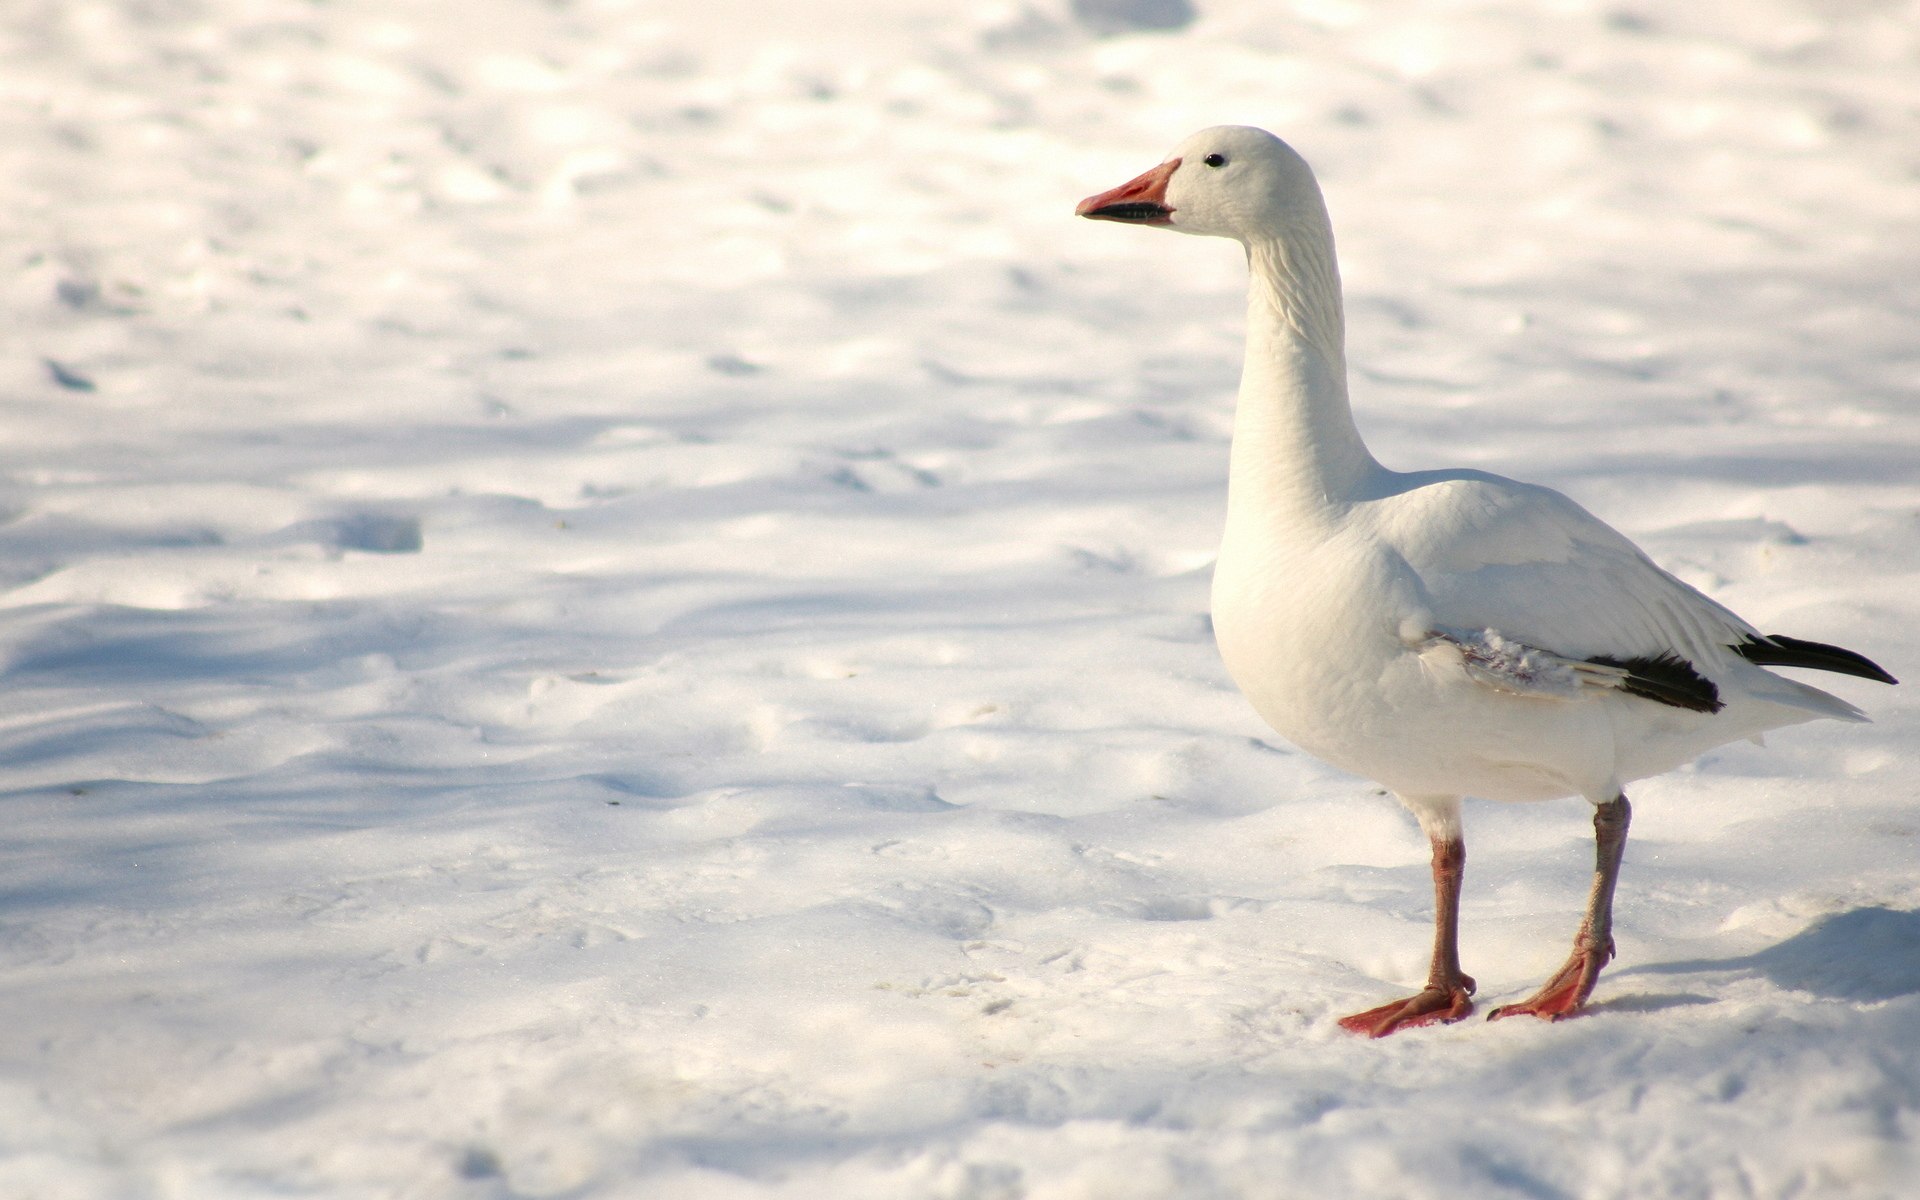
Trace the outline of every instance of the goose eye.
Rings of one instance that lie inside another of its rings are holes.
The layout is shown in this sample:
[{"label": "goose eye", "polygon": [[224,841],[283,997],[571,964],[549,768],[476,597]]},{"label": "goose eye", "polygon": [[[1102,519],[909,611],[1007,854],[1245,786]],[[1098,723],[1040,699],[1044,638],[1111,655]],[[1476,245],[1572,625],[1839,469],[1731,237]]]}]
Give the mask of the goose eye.
[{"label": "goose eye", "polygon": [[1203,159],[1204,164],[1212,168],[1219,168],[1225,166],[1228,160],[1224,155],[1216,152],[1206,155]]}]

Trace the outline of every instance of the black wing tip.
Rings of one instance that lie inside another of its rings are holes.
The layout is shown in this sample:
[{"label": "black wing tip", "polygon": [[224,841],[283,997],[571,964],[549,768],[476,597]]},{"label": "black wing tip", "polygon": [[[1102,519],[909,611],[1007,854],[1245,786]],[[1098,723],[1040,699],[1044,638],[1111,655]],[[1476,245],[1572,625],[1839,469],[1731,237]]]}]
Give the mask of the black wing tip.
[{"label": "black wing tip", "polygon": [[1898,680],[1878,664],[1858,653],[1841,647],[1780,635],[1763,635],[1763,640],[1751,641],[1732,647],[1736,654],[1757,666],[1782,666],[1808,668],[1868,679],[1887,684],[1896,684]]},{"label": "black wing tip", "polygon": [[1654,656],[1643,656],[1625,659],[1612,656],[1597,656],[1585,660],[1593,664],[1624,669],[1628,676],[1619,686],[1625,692],[1674,707],[1710,714],[1720,712],[1725,706],[1714,683],[1698,672],[1692,664],[1675,654],[1669,652]]}]

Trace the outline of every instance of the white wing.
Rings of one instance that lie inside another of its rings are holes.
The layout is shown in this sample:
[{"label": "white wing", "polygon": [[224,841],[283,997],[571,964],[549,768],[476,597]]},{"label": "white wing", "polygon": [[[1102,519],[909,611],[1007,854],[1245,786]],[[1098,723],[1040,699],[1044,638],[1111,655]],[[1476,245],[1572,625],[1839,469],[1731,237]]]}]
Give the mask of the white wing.
[{"label": "white wing", "polygon": [[1736,660],[1727,648],[1761,636],[1750,624],[1662,569],[1622,535],[1558,492],[1476,472],[1432,472],[1401,476],[1407,487],[1380,502],[1380,532],[1418,579],[1436,629],[1495,632],[1506,638],[1574,661],[1603,656],[1622,660],[1677,655],[1710,674]]}]

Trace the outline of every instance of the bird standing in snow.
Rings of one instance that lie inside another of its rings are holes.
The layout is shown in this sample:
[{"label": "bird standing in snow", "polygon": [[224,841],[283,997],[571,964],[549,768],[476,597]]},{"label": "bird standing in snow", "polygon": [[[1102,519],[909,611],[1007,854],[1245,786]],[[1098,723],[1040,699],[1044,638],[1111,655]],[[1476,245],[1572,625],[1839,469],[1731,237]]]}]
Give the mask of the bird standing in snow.
[{"label": "bird standing in snow", "polygon": [[1420,993],[1342,1019],[1343,1027],[1372,1036],[1468,1016],[1475,985],[1458,964],[1457,919],[1463,867],[1462,796],[1514,801],[1581,795],[1593,805],[1598,859],[1588,906],[1567,962],[1534,996],[1490,1013],[1560,1019],[1580,1012],[1613,950],[1610,908],[1631,814],[1624,784],[1673,769],[1717,745],[1819,717],[1865,720],[1851,703],[1763,668],[1806,667],[1894,683],[1892,676],[1857,652],[1759,631],[1655,564],[1621,534],[1553,490],[1470,469],[1396,473],[1375,462],[1354,425],[1347,396],[1342,303],[1330,223],[1311,168],[1288,144],[1257,128],[1221,126],[1192,135],[1155,169],[1077,206],[1079,216],[1237,239],[1246,249],[1251,277],[1246,355],[1232,441],[1227,521],[1211,591],[1216,640],[1230,674],[1261,715],[1286,739],[1332,764],[1383,783],[1414,813],[1432,844],[1437,923],[1428,984]]}]

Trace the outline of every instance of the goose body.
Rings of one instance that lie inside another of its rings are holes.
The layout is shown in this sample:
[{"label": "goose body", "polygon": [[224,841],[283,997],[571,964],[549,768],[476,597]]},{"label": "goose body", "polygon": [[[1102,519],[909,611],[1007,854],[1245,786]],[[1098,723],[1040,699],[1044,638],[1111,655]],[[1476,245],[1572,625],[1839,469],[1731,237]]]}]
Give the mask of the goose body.
[{"label": "goose body", "polygon": [[[1822,716],[1861,719],[1850,703],[1754,666],[1732,648],[1763,636],[1729,612],[1655,565],[1619,534],[1558,493],[1494,476],[1460,472],[1400,474],[1379,469],[1360,493],[1331,502],[1311,522],[1272,520],[1272,507],[1232,503],[1213,588],[1215,633],[1229,672],[1260,714],[1291,742],[1338,766],[1378,781],[1403,797],[1463,794],[1498,800],[1540,800],[1575,794],[1600,803],[1618,794],[1625,783],[1670,770],[1718,744]],[[1676,658],[1699,677],[1704,707],[1680,707],[1628,691],[1616,670],[1584,668]]]},{"label": "goose body", "polygon": [[1347,398],[1340,287],[1330,224],[1312,171],[1293,149],[1263,130],[1223,125],[1191,136],[1153,171],[1078,206],[1081,216],[1236,238],[1246,246],[1250,272],[1247,353],[1235,418],[1226,523],[1211,594],[1216,641],[1231,676],[1263,718],[1298,748],[1389,787],[1417,816],[1433,842],[1438,916],[1433,970],[1423,993],[1346,1019],[1347,1027],[1374,1035],[1470,1013],[1473,982],[1458,970],[1454,925],[1464,853],[1459,814],[1463,795],[1518,802],[1580,795],[1595,805],[1598,854],[1594,894],[1568,965],[1533,999],[1494,1012],[1559,1018],[1579,1011],[1611,951],[1610,902],[1629,812],[1623,785],[1670,770],[1719,744],[1817,718],[1864,719],[1846,700],[1766,670],[1767,665],[1805,666],[1894,682],[1881,668],[1849,650],[1765,634],[1661,568],[1622,535],[1557,491],[1473,470],[1397,472],[1378,464],[1359,437]]}]

